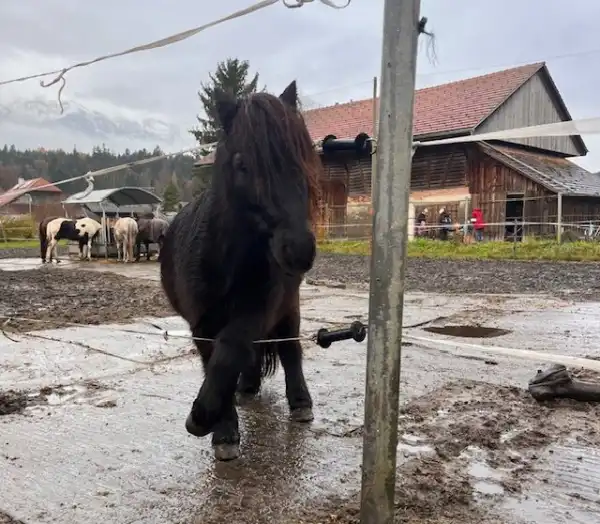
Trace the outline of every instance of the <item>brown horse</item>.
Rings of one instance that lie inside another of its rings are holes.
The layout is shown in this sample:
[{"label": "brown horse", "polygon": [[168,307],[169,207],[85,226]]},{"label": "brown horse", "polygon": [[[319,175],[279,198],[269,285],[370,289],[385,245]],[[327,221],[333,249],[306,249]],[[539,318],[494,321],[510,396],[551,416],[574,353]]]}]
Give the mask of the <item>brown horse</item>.
[{"label": "brown horse", "polygon": [[150,254],[149,247],[150,243],[158,243],[158,260],[160,260],[160,255],[165,235],[170,224],[165,220],[160,218],[144,218],[146,217],[137,219],[138,231],[136,239],[136,262],[139,262],[141,255],[141,244],[144,243],[146,251],[146,259],[150,261]]},{"label": "brown horse", "polygon": [[[165,238],[161,259],[162,285],[174,309],[188,322],[194,337],[205,337],[215,342],[195,340],[205,369],[205,378],[186,422],[187,431],[199,437],[211,433],[216,459],[227,460],[239,456],[239,431],[235,400],[236,388],[241,394],[256,395],[260,390],[262,378],[274,374],[279,359],[285,372],[286,393],[293,421],[308,422],[313,419],[311,396],[303,375],[301,346],[299,341],[300,313],[299,288],[304,275],[312,266],[316,251],[313,222],[318,210],[318,181],[321,165],[298,107],[296,82],[292,82],[279,97],[263,92],[238,100],[221,91],[216,92],[216,109],[222,129],[222,137],[217,147],[211,187],[174,217]],[[275,343],[258,343],[254,341],[274,338],[287,340]]]}]

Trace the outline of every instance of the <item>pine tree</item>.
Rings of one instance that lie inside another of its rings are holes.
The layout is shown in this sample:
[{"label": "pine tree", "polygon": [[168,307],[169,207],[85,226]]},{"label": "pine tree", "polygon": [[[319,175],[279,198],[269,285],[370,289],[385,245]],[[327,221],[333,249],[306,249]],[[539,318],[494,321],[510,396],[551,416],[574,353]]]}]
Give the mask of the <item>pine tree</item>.
[{"label": "pine tree", "polygon": [[162,207],[164,212],[178,211],[178,206],[180,199],[179,195],[179,191],[176,185],[172,179],[167,185],[164,190],[163,195],[163,203]]},{"label": "pine tree", "polygon": [[216,142],[220,136],[220,125],[215,111],[214,94],[217,87],[238,97],[246,96],[257,91],[259,76],[257,72],[249,81],[249,62],[236,59],[229,58],[223,62],[219,62],[214,73],[209,74],[210,82],[206,84],[201,84],[201,89],[198,93],[206,117],[197,117],[200,127],[190,131],[201,145]]}]

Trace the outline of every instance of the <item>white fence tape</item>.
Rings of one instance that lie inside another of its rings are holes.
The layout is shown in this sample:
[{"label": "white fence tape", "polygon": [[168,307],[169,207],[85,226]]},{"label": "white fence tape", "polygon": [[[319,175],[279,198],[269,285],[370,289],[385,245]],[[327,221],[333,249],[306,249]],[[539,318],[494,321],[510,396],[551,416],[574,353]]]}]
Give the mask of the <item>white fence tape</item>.
[{"label": "white fence tape", "polygon": [[560,136],[567,136],[585,134],[600,134],[600,117],[595,117],[591,118],[532,126],[486,133],[470,135],[459,137],[420,142],[413,142],[416,147],[423,147],[457,143],[476,142],[491,140],[500,140],[515,139],[537,137]]}]

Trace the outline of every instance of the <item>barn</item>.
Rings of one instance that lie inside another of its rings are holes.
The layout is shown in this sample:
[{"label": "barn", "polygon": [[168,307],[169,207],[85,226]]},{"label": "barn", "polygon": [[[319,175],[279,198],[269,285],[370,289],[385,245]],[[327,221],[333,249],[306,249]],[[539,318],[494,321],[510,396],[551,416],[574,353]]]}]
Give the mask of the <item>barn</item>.
[{"label": "barn", "polygon": [[[563,225],[600,220],[600,177],[573,163],[570,158],[584,156],[589,152],[580,136],[516,139],[508,141],[478,142],[417,148],[412,162],[411,197],[415,215],[427,208],[429,221],[436,223],[439,208],[445,207],[456,221],[462,222],[470,216],[471,208],[481,208],[486,222],[499,225],[486,228],[486,237],[499,240],[513,234],[513,227],[504,224],[517,220],[525,225],[517,228],[518,235],[555,236],[559,219]],[[572,119],[545,63],[536,63],[415,91],[414,139],[421,142],[564,121]],[[352,140],[364,133],[373,134],[373,99],[368,99],[307,111],[305,118],[313,139],[321,145],[325,176],[323,184],[324,198],[329,211],[327,219],[335,232],[336,225],[356,223],[363,219],[353,203],[367,200],[371,190],[371,161],[369,148],[327,148],[327,140],[341,139]],[[360,236],[366,232],[352,227],[343,227],[341,236]]]},{"label": "barn", "polygon": [[[570,158],[585,156],[588,151],[580,136],[533,138],[433,146],[418,148],[413,158],[410,197],[414,214],[427,209],[429,222],[436,224],[439,209],[446,208],[457,223],[467,220],[472,209],[481,208],[486,222],[492,224],[485,231],[489,239],[502,239],[516,230],[505,223],[519,221],[518,235],[556,236],[557,222],[568,228],[570,224],[583,224],[600,220],[600,177],[573,163]],[[414,140],[421,142],[573,120],[551,76],[543,61],[415,91]],[[377,100],[366,99],[343,103],[304,112],[305,121],[322,158],[325,176],[322,182],[323,204],[323,220],[330,236],[361,237],[370,235],[371,167],[371,137],[376,129]],[[197,164],[196,169],[212,162],[209,156]]]}]

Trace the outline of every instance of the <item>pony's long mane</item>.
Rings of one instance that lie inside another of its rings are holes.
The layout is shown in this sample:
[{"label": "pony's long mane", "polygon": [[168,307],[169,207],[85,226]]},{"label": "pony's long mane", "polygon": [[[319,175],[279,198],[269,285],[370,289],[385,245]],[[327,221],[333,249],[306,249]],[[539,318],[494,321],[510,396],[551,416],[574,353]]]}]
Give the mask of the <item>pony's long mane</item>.
[{"label": "pony's long mane", "polygon": [[[242,172],[249,177],[256,195],[262,200],[280,207],[286,203],[278,202],[278,196],[285,194],[288,198],[291,192],[296,192],[300,202],[306,200],[308,205],[307,214],[309,221],[314,226],[318,216],[320,200],[319,181],[321,177],[322,164],[314,147],[304,120],[298,108],[294,82],[293,87],[293,95],[295,99],[292,105],[273,95],[262,92],[253,94],[244,99],[237,100],[231,122],[231,127],[217,146],[213,176],[213,186],[219,186],[222,191],[235,184],[236,169],[235,158],[238,153],[242,163]],[[215,187],[218,199],[220,189]]]}]

